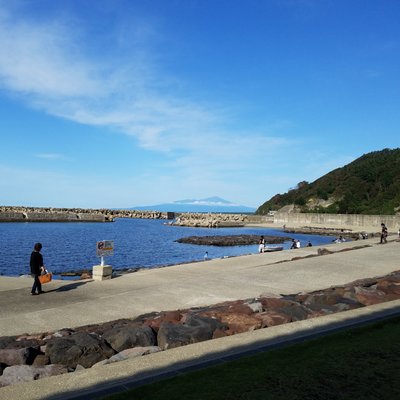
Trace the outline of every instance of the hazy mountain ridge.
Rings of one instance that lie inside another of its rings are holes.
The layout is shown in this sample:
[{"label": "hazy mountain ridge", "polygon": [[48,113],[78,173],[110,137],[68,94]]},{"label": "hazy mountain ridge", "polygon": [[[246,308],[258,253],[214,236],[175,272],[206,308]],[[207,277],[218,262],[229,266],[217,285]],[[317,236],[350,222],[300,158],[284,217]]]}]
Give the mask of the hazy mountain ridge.
[{"label": "hazy mountain ridge", "polygon": [[291,206],[298,212],[310,212],[352,214],[394,214],[400,211],[400,148],[396,149],[386,149],[365,154],[347,165],[332,171],[311,183],[304,181],[299,183],[296,188],[290,190],[284,194],[277,194],[267,201],[257,209],[256,214],[266,214],[271,210],[278,210],[286,206]]},{"label": "hazy mountain ridge", "polygon": [[204,212],[202,213],[211,212],[236,213],[254,213],[256,209],[255,208],[236,204],[216,196],[202,199],[190,199],[178,200],[171,203],[166,203],[153,205],[132,207],[131,209],[138,210],[158,211],[165,212]]}]

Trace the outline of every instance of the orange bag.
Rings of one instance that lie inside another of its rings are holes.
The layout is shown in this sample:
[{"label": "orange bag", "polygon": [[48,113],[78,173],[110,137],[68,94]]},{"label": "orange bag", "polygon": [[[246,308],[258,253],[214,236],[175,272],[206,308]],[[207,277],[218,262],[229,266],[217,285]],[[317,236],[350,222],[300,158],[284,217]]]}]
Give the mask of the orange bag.
[{"label": "orange bag", "polygon": [[46,272],[46,273],[39,276],[39,282],[40,280],[41,284],[44,284],[50,282],[52,279],[52,273],[50,272]]}]

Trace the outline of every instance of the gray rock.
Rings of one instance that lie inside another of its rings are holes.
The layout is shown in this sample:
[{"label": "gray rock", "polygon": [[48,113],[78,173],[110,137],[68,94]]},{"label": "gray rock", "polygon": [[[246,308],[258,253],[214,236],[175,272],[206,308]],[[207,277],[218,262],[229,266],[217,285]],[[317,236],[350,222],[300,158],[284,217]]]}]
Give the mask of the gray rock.
[{"label": "gray rock", "polygon": [[319,256],[333,254],[333,252],[325,248],[319,248],[317,251],[317,252]]},{"label": "gray rock", "polygon": [[152,329],[148,326],[138,327],[133,327],[128,326],[116,329],[111,329],[105,332],[102,337],[116,352],[120,352],[127,349],[138,346],[144,347],[156,345],[156,337]]},{"label": "gray rock", "polygon": [[249,303],[247,304],[251,309],[253,312],[257,313],[261,313],[263,311],[263,307],[261,302],[257,302],[253,303]]},{"label": "gray rock", "polygon": [[0,387],[25,382],[36,380],[41,378],[63,374],[68,372],[64,366],[58,365],[49,365],[41,367],[30,366],[26,365],[15,365],[4,369],[3,374],[0,378]]},{"label": "gray rock", "polygon": [[78,364],[82,365],[84,368],[88,368],[100,361],[109,358],[115,353],[113,349],[109,347],[105,340],[94,334],[89,334],[81,332],[67,337],[58,338],[54,338],[49,341],[46,348],[46,355],[49,357],[52,364],[61,364],[71,368],[75,369]]},{"label": "gray rock", "polygon": [[179,325],[180,324],[162,323],[158,332],[157,339],[159,347],[164,350],[212,339],[214,331],[218,329],[224,329],[226,326],[215,319],[193,315],[189,315],[186,319],[185,324]]},{"label": "gray rock", "polygon": [[29,348],[13,349],[0,349],[0,363],[6,364],[10,366],[15,365],[31,365],[36,357],[40,352],[38,348],[28,347]]},{"label": "gray rock", "polygon": [[139,357],[145,355],[154,353],[158,352],[162,350],[160,347],[156,346],[151,346],[147,347],[135,347],[130,349],[126,349],[118,353],[113,356],[108,360],[107,364],[110,363],[127,360],[128,359]]}]

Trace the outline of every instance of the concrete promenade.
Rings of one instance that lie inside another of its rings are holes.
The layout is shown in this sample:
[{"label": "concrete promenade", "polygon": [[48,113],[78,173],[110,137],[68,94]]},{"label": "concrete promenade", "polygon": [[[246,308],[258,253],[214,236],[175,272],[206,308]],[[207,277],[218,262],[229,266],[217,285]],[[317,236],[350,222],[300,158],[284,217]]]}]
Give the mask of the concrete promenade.
[{"label": "concrete promenade", "polygon": [[[291,261],[293,257],[302,257],[317,253],[318,247],[307,248],[221,259],[150,270],[144,270],[103,282],[85,281],[55,281],[44,286],[46,293],[39,296],[30,296],[31,278],[0,277],[0,336],[43,332],[130,317],[153,311],[170,310],[209,305],[223,301],[257,297],[262,293],[288,294],[316,290],[347,283],[358,279],[384,275],[400,269],[400,244],[394,237],[389,237],[389,244],[380,245],[377,238],[322,246],[330,249],[334,254]],[[257,349],[305,336],[305,331],[312,335],[332,329],[349,326],[379,316],[399,314],[400,302],[396,301],[384,304],[256,331],[188,346],[101,367],[0,389],[0,399],[39,399],[98,398],[92,390],[112,388],[116,385],[127,387],[138,380],[156,377],[183,367],[206,363],[245,351]],[[342,252],[337,250],[369,245],[368,247]]]}]

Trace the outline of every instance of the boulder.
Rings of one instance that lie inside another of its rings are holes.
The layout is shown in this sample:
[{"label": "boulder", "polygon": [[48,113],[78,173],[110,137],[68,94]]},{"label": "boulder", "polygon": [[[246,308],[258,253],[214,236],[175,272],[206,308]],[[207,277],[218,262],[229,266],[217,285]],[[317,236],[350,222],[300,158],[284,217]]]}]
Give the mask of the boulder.
[{"label": "boulder", "polygon": [[6,364],[10,366],[15,365],[31,365],[36,357],[41,351],[37,348],[31,347],[27,348],[17,349],[0,349],[0,363]]},{"label": "boulder", "polygon": [[295,321],[307,319],[311,313],[311,310],[295,301],[282,298],[278,298],[262,297],[260,300],[263,306],[265,311],[274,311],[278,313],[286,315],[290,318],[290,321]]},{"label": "boulder", "polygon": [[44,366],[50,364],[50,358],[47,356],[43,354],[40,354],[36,356],[32,365],[35,366]]},{"label": "boulder", "polygon": [[58,375],[63,374],[68,372],[67,368],[61,365],[50,365],[39,367],[24,365],[15,365],[4,369],[3,374],[0,378],[0,387],[31,381],[39,379],[46,377]]},{"label": "boulder", "polygon": [[260,320],[252,313],[250,315],[247,313],[243,313],[226,310],[216,311],[218,310],[213,310],[210,312],[202,312],[201,315],[207,317],[212,317],[214,319],[219,321],[226,326],[225,330],[225,335],[234,335],[234,334],[246,332],[261,328],[262,325]]},{"label": "boulder", "polygon": [[[301,303],[305,306],[313,311],[319,311],[323,310],[332,312],[336,312],[340,310],[346,310],[358,308],[362,306],[358,301],[353,300],[349,298],[344,297],[339,293],[331,291],[328,291],[320,293],[312,293]],[[338,305],[341,304],[341,306]]]},{"label": "boulder", "polygon": [[261,321],[261,328],[263,328],[289,323],[291,320],[290,316],[289,316],[285,314],[273,311],[267,311],[257,314],[255,317]]},{"label": "boulder", "polygon": [[273,310],[280,309],[278,308],[286,307],[292,304],[297,303],[296,301],[291,299],[291,296],[285,297],[271,297],[267,296],[269,297],[261,297],[260,300],[261,303],[264,311]]},{"label": "boulder", "polygon": [[165,322],[169,322],[174,324],[180,323],[181,320],[183,316],[181,312],[179,311],[169,311],[167,312],[161,312],[160,314],[148,319],[144,320],[144,325],[146,325],[150,327],[156,332],[158,332],[160,325]]},{"label": "boulder", "polygon": [[387,294],[390,298],[394,300],[395,299],[400,298],[400,275],[399,277],[395,276],[389,276],[382,279],[378,280],[377,285],[377,289]]},{"label": "boulder", "polygon": [[149,326],[137,327],[132,327],[129,326],[117,329],[112,329],[105,332],[102,337],[116,352],[120,352],[123,350],[138,346],[144,347],[151,346],[155,345],[156,341],[155,335],[153,331]]},{"label": "boulder", "polygon": [[382,291],[371,288],[359,287],[355,287],[355,294],[358,301],[360,303],[366,306],[380,303],[384,302],[388,300],[386,293]]},{"label": "boulder", "polygon": [[161,348],[157,346],[150,346],[146,347],[136,347],[128,349],[126,349],[110,357],[106,363],[107,364],[115,362],[122,361],[129,359],[138,357],[149,354],[155,353],[161,351]]},{"label": "boulder", "polygon": [[333,254],[333,252],[325,248],[320,248],[317,250],[317,254],[320,256],[326,255]]},{"label": "boulder", "polygon": [[157,337],[158,346],[164,350],[212,339],[215,330],[225,328],[225,326],[215,319],[193,315],[190,315],[186,320],[185,324],[175,324],[168,322],[162,324],[158,332]]},{"label": "boulder", "polygon": [[52,364],[61,364],[71,368],[75,369],[78,364],[82,365],[85,369],[100,361],[111,357],[115,352],[106,342],[106,341],[95,334],[89,334],[80,332],[70,336],[58,338],[54,338],[49,341],[46,347],[46,356],[48,356]]}]

